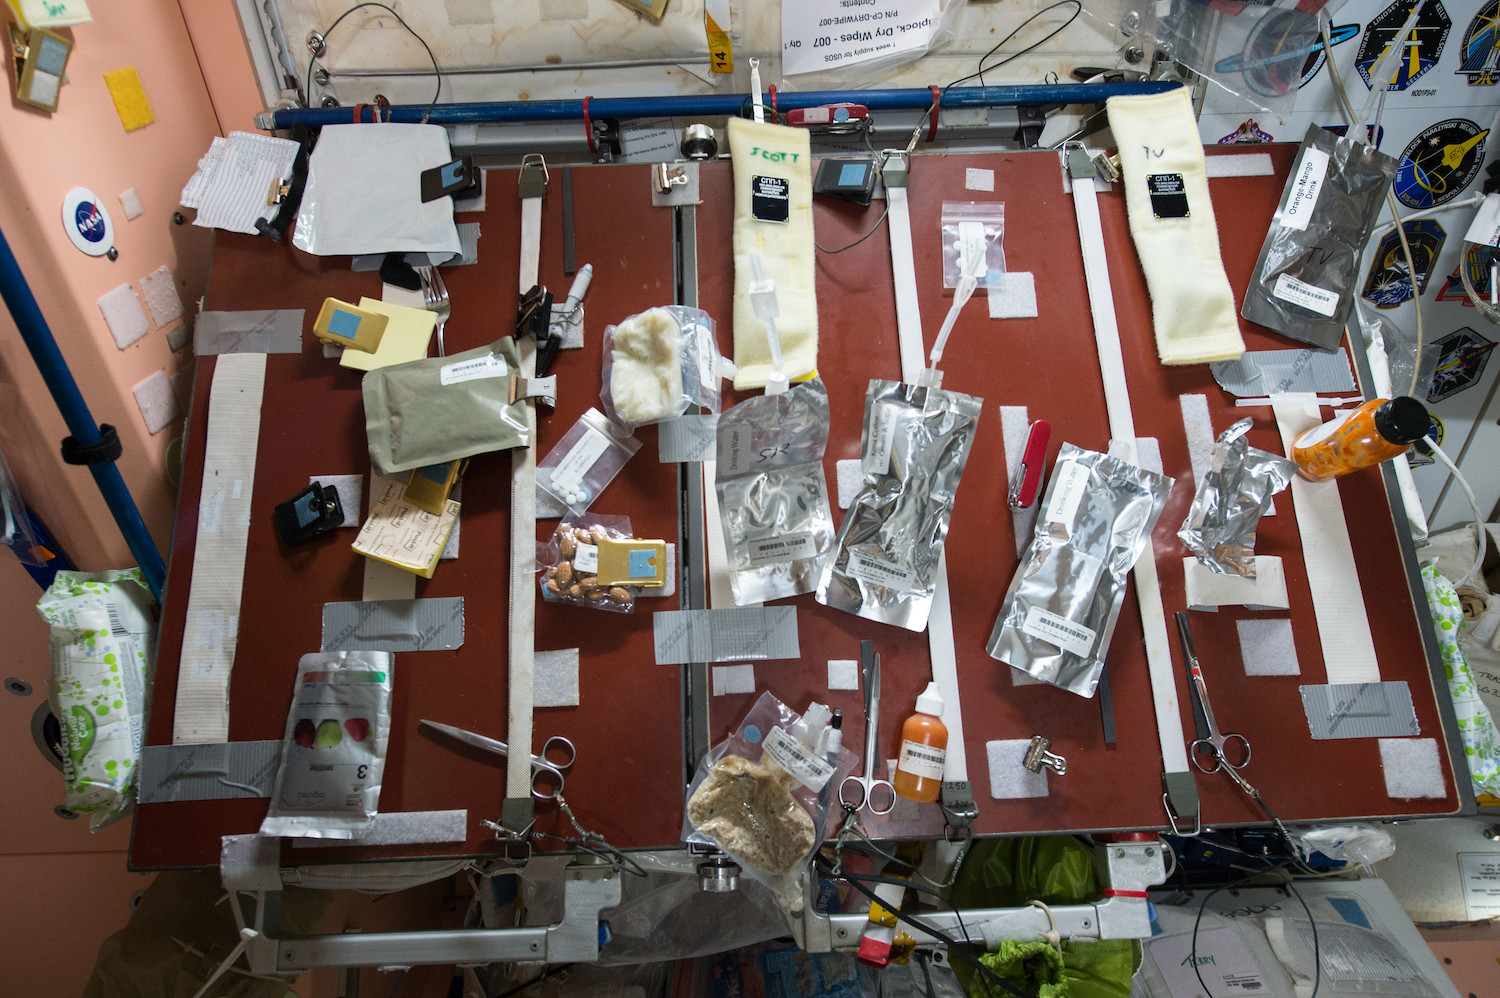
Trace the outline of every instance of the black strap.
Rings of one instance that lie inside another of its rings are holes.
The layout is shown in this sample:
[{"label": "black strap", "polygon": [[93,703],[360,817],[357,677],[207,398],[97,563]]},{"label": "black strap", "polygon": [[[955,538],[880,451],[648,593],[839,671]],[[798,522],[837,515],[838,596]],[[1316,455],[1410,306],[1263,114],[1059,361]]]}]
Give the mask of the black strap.
[{"label": "black strap", "polygon": [[61,455],[65,463],[76,465],[88,465],[114,462],[121,456],[123,448],[115,428],[108,424],[100,424],[99,431],[101,439],[93,445],[81,445],[74,436],[68,436],[61,442]]}]

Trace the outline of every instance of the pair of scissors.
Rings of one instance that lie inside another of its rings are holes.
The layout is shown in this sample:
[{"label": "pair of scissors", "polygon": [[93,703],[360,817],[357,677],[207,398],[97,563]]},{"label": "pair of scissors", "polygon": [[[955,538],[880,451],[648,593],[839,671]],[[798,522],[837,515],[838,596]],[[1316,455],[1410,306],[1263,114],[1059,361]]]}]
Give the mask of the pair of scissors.
[{"label": "pair of scissors", "polygon": [[1192,763],[1203,773],[1210,774],[1223,770],[1245,792],[1253,798],[1259,800],[1259,794],[1238,772],[1249,763],[1252,753],[1248,740],[1240,733],[1223,733],[1219,728],[1209,700],[1199,661],[1194,650],[1186,611],[1177,611],[1175,615],[1180,639],[1190,678],[1190,689],[1201,736],[1190,743]]},{"label": "pair of scissors", "polygon": [[[839,796],[840,802],[851,811],[866,809],[877,815],[885,815],[894,808],[896,796],[892,782],[876,777],[877,754],[876,749],[879,713],[880,687],[880,658],[873,650],[873,641],[864,639],[861,643],[861,668],[864,691],[864,709],[865,731],[864,772],[862,776],[849,775],[840,785]],[[883,805],[876,802],[877,795],[883,801]]]},{"label": "pair of scissors", "polygon": [[[539,800],[554,800],[561,792],[564,785],[564,772],[572,767],[576,757],[576,751],[572,741],[562,736],[555,735],[547,738],[540,755],[531,755],[530,760],[532,771],[531,794]],[[509,758],[509,748],[504,742],[453,726],[423,719],[420,724],[441,732],[469,746]]]}]

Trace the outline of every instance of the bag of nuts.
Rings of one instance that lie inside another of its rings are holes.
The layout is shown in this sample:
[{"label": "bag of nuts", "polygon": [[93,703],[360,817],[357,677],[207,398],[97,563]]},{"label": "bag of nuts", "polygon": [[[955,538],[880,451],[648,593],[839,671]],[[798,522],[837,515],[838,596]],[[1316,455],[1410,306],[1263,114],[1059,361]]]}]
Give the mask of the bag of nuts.
[{"label": "bag of nuts", "polygon": [[605,539],[628,540],[633,538],[629,517],[591,516],[561,522],[551,540],[538,549],[539,582],[544,600],[622,613],[633,613],[638,592],[636,587],[598,585],[598,544]]}]

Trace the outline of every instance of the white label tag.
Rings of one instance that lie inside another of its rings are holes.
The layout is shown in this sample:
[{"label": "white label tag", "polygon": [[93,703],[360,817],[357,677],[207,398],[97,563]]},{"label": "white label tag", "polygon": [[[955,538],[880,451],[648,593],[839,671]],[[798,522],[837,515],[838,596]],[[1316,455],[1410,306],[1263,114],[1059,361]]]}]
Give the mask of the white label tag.
[{"label": "white label tag", "polygon": [[1079,506],[1082,500],[1091,468],[1076,461],[1068,461],[1055,469],[1046,516],[1047,521],[1063,524],[1070,532]]},{"label": "white label tag", "polygon": [[1280,274],[1273,288],[1274,296],[1283,300],[1331,318],[1337,309],[1340,295],[1308,284],[1286,274]]},{"label": "white label tag", "polygon": [[1027,634],[1081,657],[1089,657],[1097,637],[1094,630],[1037,606],[1031,606],[1021,628]]},{"label": "white label tag", "polygon": [[922,778],[938,780],[943,779],[947,750],[909,740],[903,741],[896,769]]},{"label": "white label tag", "polygon": [[790,562],[816,556],[816,544],[810,532],[747,541],[746,545],[751,567],[757,568],[765,565]]},{"label": "white label tag", "polygon": [[863,458],[862,471],[867,474],[878,475],[888,474],[898,413],[898,407],[886,402],[876,402],[871,411],[868,446]]},{"label": "white label tag", "polygon": [[751,443],[751,433],[748,427],[733,425],[727,427],[720,425],[721,441],[725,446],[720,448],[720,462],[719,473],[728,476],[743,474],[749,470],[752,462]]},{"label": "white label tag", "polygon": [[834,771],[833,765],[818,757],[784,729],[779,727],[773,727],[766,733],[763,743],[763,749],[778,765],[805,787],[815,792],[821,791]]},{"label": "white label tag", "polygon": [[439,370],[441,384],[445,386],[468,381],[503,377],[510,373],[504,360],[492,354],[442,366]]},{"label": "white label tag", "polygon": [[716,386],[718,353],[716,345],[707,325],[703,323],[697,324],[696,340],[700,383],[705,390],[712,392]]},{"label": "white label tag", "polygon": [[910,591],[917,589],[915,575],[906,571],[900,566],[882,559],[869,556],[858,550],[850,550],[846,568],[847,574],[863,581],[893,589]]},{"label": "white label tag", "polygon": [[1486,195],[1464,237],[1467,242],[1492,246],[1500,246],[1500,193]]},{"label": "white label tag", "polygon": [[1284,227],[1305,231],[1313,214],[1329,163],[1328,153],[1310,146],[1304,151],[1299,170],[1289,190],[1287,203],[1281,212],[1280,223]]},{"label": "white label tag", "polygon": [[1216,996],[1261,995],[1270,991],[1255,958],[1233,928],[1206,930],[1197,934],[1196,945],[1197,966],[1193,961],[1195,943],[1191,934],[1164,936],[1148,943],[1152,957],[1161,973],[1173,998],[1186,998],[1208,994]]},{"label": "white label tag", "polygon": [[552,481],[555,488],[561,491],[571,491],[582,485],[583,479],[611,444],[604,435],[590,428],[586,428],[584,433],[572,446],[562,460],[552,471]]},{"label": "white label tag", "polygon": [[573,561],[574,569],[578,572],[597,574],[599,561],[597,545],[579,543],[576,548]]}]

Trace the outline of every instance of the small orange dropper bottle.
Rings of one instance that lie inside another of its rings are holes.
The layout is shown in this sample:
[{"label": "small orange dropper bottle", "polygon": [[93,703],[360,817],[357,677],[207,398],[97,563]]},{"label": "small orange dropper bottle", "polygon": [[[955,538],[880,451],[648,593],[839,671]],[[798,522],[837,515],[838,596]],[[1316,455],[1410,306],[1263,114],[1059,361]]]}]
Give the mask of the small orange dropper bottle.
[{"label": "small orange dropper bottle", "polygon": [[941,720],[944,702],[935,682],[930,682],[926,690],[916,700],[916,712],[903,724],[901,750],[892,782],[897,796],[919,802],[936,801],[941,790],[949,731]]}]

